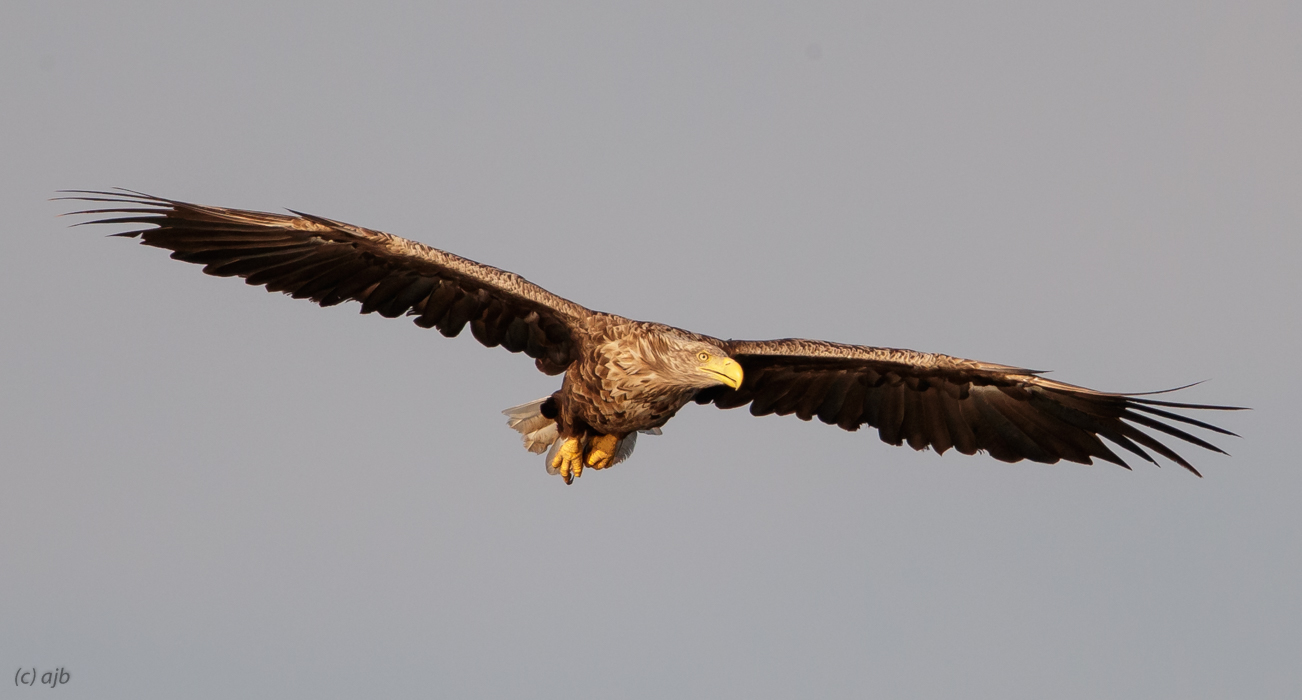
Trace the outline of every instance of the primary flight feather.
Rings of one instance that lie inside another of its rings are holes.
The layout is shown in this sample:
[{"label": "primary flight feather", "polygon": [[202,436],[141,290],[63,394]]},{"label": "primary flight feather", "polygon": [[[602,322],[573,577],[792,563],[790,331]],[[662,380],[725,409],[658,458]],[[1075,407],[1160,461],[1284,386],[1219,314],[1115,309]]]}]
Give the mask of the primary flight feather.
[{"label": "primary flight feather", "polygon": [[753,415],[795,415],[852,430],[872,425],[885,443],[969,454],[984,451],[999,460],[1091,463],[1094,457],[1130,468],[1100,437],[1152,463],[1150,450],[1198,474],[1189,462],[1143,429],[1155,431],[1219,453],[1223,450],[1177,426],[1183,424],[1227,435],[1231,432],[1170,410],[1239,410],[1233,407],[1161,401],[1132,394],[1105,393],[1044,378],[1034,371],[937,354],[798,339],[759,341],[723,340],[662,324],[634,320],[592,310],[555,295],[517,275],[393,235],[303,213],[277,214],[199,205],[123,190],[115,192],[75,191],[65,198],[100,203],[76,214],[107,215],[84,223],[132,225],[132,230],[114,235],[140,238],[143,244],[171,250],[174,259],[203,265],[206,274],[242,277],[249,283],[329,306],[348,300],[361,301],[363,313],[413,317],[416,324],[452,337],[468,326],[482,344],[528,354],[545,374],[565,374],[560,391],[504,411],[530,451],[548,451],[546,466],[569,483],[587,467],[604,469],[629,457],[639,432],[655,433],[688,402],[731,408],[749,405]]}]

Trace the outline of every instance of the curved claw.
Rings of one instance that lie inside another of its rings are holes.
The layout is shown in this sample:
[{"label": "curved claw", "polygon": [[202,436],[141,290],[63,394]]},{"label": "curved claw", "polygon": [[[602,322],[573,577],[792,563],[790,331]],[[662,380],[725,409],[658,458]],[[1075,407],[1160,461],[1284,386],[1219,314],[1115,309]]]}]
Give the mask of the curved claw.
[{"label": "curved claw", "polygon": [[583,467],[581,447],[578,439],[572,438],[566,438],[551,461],[551,467],[560,473],[566,484],[572,484],[574,478],[581,476]]}]

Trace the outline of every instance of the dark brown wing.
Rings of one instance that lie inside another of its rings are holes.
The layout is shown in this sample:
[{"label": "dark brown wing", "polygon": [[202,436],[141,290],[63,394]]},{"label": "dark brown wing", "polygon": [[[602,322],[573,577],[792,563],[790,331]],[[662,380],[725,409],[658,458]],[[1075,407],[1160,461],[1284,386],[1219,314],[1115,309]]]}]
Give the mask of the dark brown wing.
[{"label": "dark brown wing", "polygon": [[853,431],[866,424],[877,428],[882,441],[894,445],[908,444],[918,451],[930,447],[941,453],[952,447],[967,455],[982,450],[1007,463],[1024,459],[1051,464],[1063,459],[1090,465],[1095,457],[1129,468],[1099,437],[1103,437],[1154,464],[1145,447],[1198,474],[1186,460],[1140,428],[1148,428],[1216,452],[1221,449],[1165,421],[1173,421],[1232,436],[1227,430],[1163,409],[1240,410],[1234,407],[1199,405],[1152,400],[1133,395],[1104,393],[1043,378],[1034,371],[934,354],[794,339],[766,341],[726,341],[723,346],[744,369],[744,382],[738,390],[719,386],[699,393],[695,401],[732,409],[750,403],[752,415],[795,414],[805,421],[814,418]]},{"label": "dark brown wing", "polygon": [[240,276],[248,283],[329,306],[351,299],[362,303],[362,313],[377,312],[386,317],[413,315],[418,326],[437,328],[444,336],[457,336],[468,323],[474,336],[487,347],[501,346],[534,357],[541,371],[558,374],[572,361],[575,344],[572,331],[593,312],[540,288],[515,274],[475,262],[403,238],[307,214],[285,215],[198,205],[123,190],[118,192],[74,191],[67,199],[104,203],[108,206],[73,213],[111,215],[84,223],[153,226],[113,235],[141,238],[143,244],[172,250],[172,258],[203,265],[206,273],[218,276]]}]

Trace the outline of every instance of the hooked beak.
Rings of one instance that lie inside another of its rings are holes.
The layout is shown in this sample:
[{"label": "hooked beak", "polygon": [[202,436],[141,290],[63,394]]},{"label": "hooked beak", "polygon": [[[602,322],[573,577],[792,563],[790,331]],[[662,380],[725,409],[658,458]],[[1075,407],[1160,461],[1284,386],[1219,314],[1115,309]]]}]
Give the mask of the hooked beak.
[{"label": "hooked beak", "polygon": [[739,363],[729,357],[712,357],[708,362],[701,366],[702,370],[720,383],[737,390],[741,385],[743,380],[743,370]]}]

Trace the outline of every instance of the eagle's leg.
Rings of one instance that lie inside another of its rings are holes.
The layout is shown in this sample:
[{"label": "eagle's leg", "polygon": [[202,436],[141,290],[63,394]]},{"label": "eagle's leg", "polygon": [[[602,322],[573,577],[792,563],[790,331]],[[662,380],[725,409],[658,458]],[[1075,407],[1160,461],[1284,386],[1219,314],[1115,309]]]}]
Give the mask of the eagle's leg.
[{"label": "eagle's leg", "polygon": [[590,442],[587,457],[587,465],[597,469],[603,469],[611,466],[620,439],[615,435],[601,435],[593,438]]},{"label": "eagle's leg", "polygon": [[582,459],[582,445],[580,439],[573,437],[569,438],[562,438],[563,441],[551,462],[551,467],[559,471],[566,484],[571,484],[575,478],[580,476],[583,468]]}]

